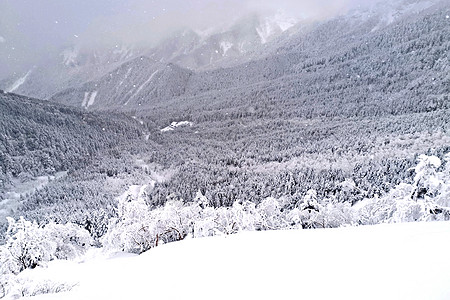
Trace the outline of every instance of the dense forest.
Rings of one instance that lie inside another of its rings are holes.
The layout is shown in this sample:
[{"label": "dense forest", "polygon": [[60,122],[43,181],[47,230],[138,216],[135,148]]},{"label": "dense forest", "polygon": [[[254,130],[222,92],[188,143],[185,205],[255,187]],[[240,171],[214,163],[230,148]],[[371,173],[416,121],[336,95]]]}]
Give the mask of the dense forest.
[{"label": "dense forest", "polygon": [[[9,192],[21,194],[22,204],[22,209],[26,209],[25,200],[33,194],[33,189],[27,195],[20,190],[16,191],[16,187],[28,182],[39,176],[51,176],[64,171],[67,175],[56,180],[54,184],[72,177],[80,170],[99,163],[119,158],[120,146],[130,144],[137,139],[143,139],[143,126],[138,122],[130,117],[118,114],[100,115],[75,109],[45,101],[33,99],[0,91],[0,202],[8,200]],[[61,189],[57,195],[47,194],[52,198],[56,197],[66,204],[76,201]],[[113,168],[114,162],[103,168],[98,173],[110,176],[118,172]],[[43,199],[37,199],[33,206],[50,205]],[[2,219],[0,223],[3,227],[6,223],[2,212]],[[64,210],[64,214],[70,214],[71,210]],[[2,210],[8,211],[7,207],[1,206]]]},{"label": "dense forest", "polygon": [[[447,18],[449,8],[442,2],[408,18],[401,18],[392,24],[377,29],[377,17],[361,20],[341,17],[311,25],[288,37],[283,36],[262,50],[264,57],[233,66],[201,71],[191,71],[173,64],[165,65],[145,57],[132,59],[102,79],[56,94],[51,100],[78,106],[70,108],[8,94],[2,94],[2,156],[2,183],[4,187],[14,178],[29,178],[69,170],[68,176],[54,181],[24,197],[15,214],[45,222],[50,219],[61,222],[68,220],[90,228],[95,237],[104,234],[106,219],[117,214],[115,198],[130,184],[155,183],[147,190],[146,202],[152,207],[163,205],[167,200],[180,199],[191,201],[199,190],[214,207],[232,206],[234,202],[250,201],[257,204],[269,197],[288,197],[293,204],[313,188],[320,197],[334,197],[339,201],[354,204],[366,198],[386,193],[402,180],[412,180],[413,174],[409,169],[421,153],[441,157],[450,150],[449,99],[450,85],[448,57],[450,29]],[[160,131],[174,121],[190,121],[192,126],[176,127],[169,131]],[[119,110],[135,118],[109,113],[91,113],[92,110]],[[343,188],[342,182],[353,182],[356,188],[350,190]],[[86,104],[95,91],[91,105]]]}]

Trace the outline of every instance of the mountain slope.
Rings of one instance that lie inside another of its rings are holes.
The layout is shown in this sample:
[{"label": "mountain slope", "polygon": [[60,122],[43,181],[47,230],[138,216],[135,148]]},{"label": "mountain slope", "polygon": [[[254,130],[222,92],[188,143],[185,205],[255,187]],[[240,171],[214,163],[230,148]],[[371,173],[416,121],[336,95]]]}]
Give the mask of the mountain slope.
[{"label": "mountain slope", "polygon": [[91,49],[85,49],[78,46],[68,47],[52,55],[39,64],[33,66],[21,73],[0,81],[0,87],[6,91],[41,99],[47,99],[54,94],[62,90],[85,83],[99,78],[131,59],[136,57],[140,54],[140,50],[122,45],[117,45],[109,48]]},{"label": "mountain slope", "polygon": [[177,97],[185,93],[186,85],[192,73],[190,70],[184,69],[172,64],[165,65],[154,61],[146,57],[139,57],[125,64],[94,82],[87,83],[77,88],[73,88],[62,92],[52,96],[51,100],[70,105],[95,110],[128,110],[128,107],[137,108],[142,105],[148,107],[155,104],[156,102]]},{"label": "mountain slope", "polygon": [[[99,219],[92,214],[86,222],[81,199],[89,199],[90,209],[107,208],[108,213],[114,214],[114,198],[119,191],[108,192],[109,187],[117,185],[146,185],[152,176],[160,178],[146,195],[146,202],[153,207],[172,199],[192,200],[199,190],[206,196],[212,206],[228,206],[237,201],[250,201],[257,203],[269,197],[282,198],[288,203],[295,203],[312,188],[319,198],[333,201],[354,203],[386,192],[401,179],[412,180],[410,169],[419,154],[432,154],[440,157],[450,149],[449,54],[449,1],[442,2],[396,15],[392,21],[379,26],[382,14],[377,15],[360,13],[343,16],[299,29],[296,27],[266,43],[253,60],[220,68],[201,68],[194,70],[142,56],[131,60],[102,77],[58,94],[52,101],[73,105],[82,110],[119,111],[129,113],[142,123],[142,131],[147,130],[146,137],[117,149],[76,174],[76,180],[53,183],[51,188],[26,199],[23,209],[31,218],[42,220],[44,215],[56,216],[65,222],[68,210],[78,224]],[[189,33],[185,45],[192,51],[198,41],[193,33]],[[354,189],[345,189],[342,182],[354,182]],[[99,222],[97,236],[104,232],[105,223]],[[165,130],[173,122],[190,126],[172,126]],[[165,175],[153,174],[154,170],[163,170]],[[53,211],[55,201],[60,205],[57,212]]]},{"label": "mountain slope", "polygon": [[21,177],[24,181],[28,177],[54,174],[59,171],[65,171],[80,167],[90,161],[92,157],[102,150],[114,147],[127,140],[135,139],[141,135],[140,124],[131,118],[118,115],[110,115],[106,118],[96,114],[83,112],[83,111],[49,102],[29,98],[2,92],[0,94],[0,141],[1,169],[0,175],[2,189],[9,184],[13,178]]},{"label": "mountain slope", "polygon": [[[70,219],[88,228],[93,235],[103,230],[105,219],[115,211],[109,203],[113,203],[114,195],[120,191],[122,181],[118,180],[117,175],[126,176],[136,172],[136,178],[144,178],[144,173],[140,167],[134,167],[130,152],[143,144],[142,148],[152,152],[153,143],[144,139],[145,126],[133,118],[118,114],[99,114],[54,103],[25,97],[0,91],[0,243],[2,242],[6,228],[6,217],[30,216],[38,222]],[[117,177],[114,185],[107,180],[112,177]]]},{"label": "mountain slope", "polygon": [[[231,67],[197,71],[183,76],[175,75],[167,76],[167,81],[161,83],[159,90],[171,90],[179,86],[176,92],[159,97],[154,94],[154,84],[145,84],[156,69],[147,59],[135,60],[138,65],[136,69],[145,69],[140,76],[119,79],[124,83],[118,99],[114,95],[99,93],[96,99],[101,99],[97,109],[116,109],[129,101],[137,103],[133,98],[136,91],[150,99],[139,107],[140,114],[161,115],[175,111],[180,107],[189,115],[199,116],[204,113],[204,109],[220,112],[223,107],[238,107],[248,105],[254,107],[254,113],[279,115],[294,114],[299,117],[342,115],[347,116],[428,111],[447,107],[445,97],[448,92],[449,71],[448,58],[449,41],[445,37],[450,34],[448,14],[449,10],[448,2],[445,1],[417,11],[405,12],[381,27],[378,23],[383,18],[378,15],[368,17],[349,15],[320,23],[294,34],[275,40],[267,45],[264,57]],[[77,106],[82,103],[87,89],[83,86],[62,93],[65,103],[70,103],[72,95]],[[112,89],[104,80],[88,83],[99,88]],[[135,104],[120,108],[125,111],[138,109]],[[114,72],[121,73],[125,65]],[[115,81],[114,86],[123,84]],[[256,107],[264,107],[259,111]],[[268,110],[267,105],[273,108]]]},{"label": "mountain slope", "polygon": [[[260,113],[257,108],[255,113],[278,115],[294,115],[300,117],[366,115],[425,111],[448,107],[446,97],[449,92],[449,71],[448,58],[449,40],[444,38],[450,34],[449,21],[446,17],[450,9],[448,4],[444,6],[438,5],[415,16],[401,19],[382,30],[372,31],[368,21],[355,28],[350,26],[347,19],[337,19],[320,25],[314,30],[304,35],[297,36],[287,45],[276,51],[280,54],[232,68],[222,69],[200,73],[189,82],[188,96],[205,93],[210,99],[212,95],[218,100],[205,102],[210,109],[245,104],[262,107]],[[201,102],[202,96],[174,99],[175,106],[181,103],[189,103],[195,107],[196,101]],[[268,110],[266,104],[273,108]]]},{"label": "mountain slope", "polygon": [[94,81],[106,76],[121,65],[144,55],[152,59],[156,64],[161,63],[165,64],[174,63],[189,69],[213,68],[217,65],[227,65],[243,57],[251,57],[253,52],[267,42],[278,36],[295,24],[295,20],[287,18],[279,13],[273,16],[267,16],[256,14],[251,15],[223,28],[217,28],[207,33],[197,32],[190,29],[185,29],[177,31],[156,45],[150,46],[127,44],[108,45],[87,47],[86,45],[75,45],[62,49],[58,54],[52,54],[44,61],[6,79],[0,81],[0,88],[10,92],[46,99],[57,93],[72,87],[76,87],[88,82]]}]

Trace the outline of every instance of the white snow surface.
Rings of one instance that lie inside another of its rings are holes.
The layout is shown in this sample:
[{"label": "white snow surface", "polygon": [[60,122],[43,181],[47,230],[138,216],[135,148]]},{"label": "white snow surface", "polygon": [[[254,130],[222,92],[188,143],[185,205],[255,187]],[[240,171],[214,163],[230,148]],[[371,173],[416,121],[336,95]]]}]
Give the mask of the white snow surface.
[{"label": "white snow surface", "polygon": [[81,105],[82,107],[86,107],[87,101],[88,101],[89,93],[87,92],[85,92],[83,100]]},{"label": "white snow surface", "polygon": [[99,92],[95,91],[93,92],[85,92],[83,101],[82,102],[81,106],[87,109],[92,105],[95,103],[95,99],[98,93]]},{"label": "white snow surface", "polygon": [[225,56],[226,56],[227,52],[233,47],[233,43],[232,43],[228,41],[223,41],[220,43],[220,47],[222,51],[222,55]]},{"label": "white snow surface", "polygon": [[11,92],[10,93],[15,91],[21,86],[25,83],[29,75],[31,74],[32,70],[29,70],[25,75],[14,82],[11,87],[6,90],[7,92]]},{"label": "white snow surface", "polygon": [[[153,78],[159,71],[160,70],[156,70],[156,71],[152,73],[148,79],[141,85],[131,98],[133,98],[137,96],[145,86],[151,82]],[[125,105],[129,102],[127,100],[127,103]]]},{"label": "white snow surface", "polygon": [[25,182],[21,182],[20,180],[13,180],[14,185],[12,188],[5,190],[5,195],[3,200],[0,199],[0,223],[5,220],[5,218],[13,214],[13,213],[20,205],[20,197],[28,194],[29,195],[33,194],[37,191],[45,187],[50,181],[64,177],[67,173],[67,171],[57,172],[54,176],[39,176]]},{"label": "white snow surface", "polygon": [[98,92],[96,91],[95,91],[90,95],[89,100],[86,106],[86,108],[89,108],[89,106],[93,105]]},{"label": "white snow surface", "polygon": [[297,22],[295,19],[287,17],[285,13],[280,11],[273,16],[265,18],[261,24],[256,29],[259,36],[262,44],[266,44],[270,38],[280,32],[284,32],[294,26]]},{"label": "white snow surface", "polygon": [[139,256],[123,254],[108,257],[93,251],[83,262],[53,261],[46,269],[25,270],[20,276],[42,281],[48,280],[76,285],[70,292],[36,296],[31,299],[110,299],[273,299],[419,299],[450,299],[450,222],[387,224],[362,227],[349,227],[336,229],[245,232],[230,236],[186,240],[157,247]]},{"label": "white snow surface", "polygon": [[193,126],[193,123],[189,121],[182,121],[178,122],[172,122],[171,125],[168,126],[162,129],[161,128],[161,132],[165,132],[172,131],[179,127],[192,126]]}]

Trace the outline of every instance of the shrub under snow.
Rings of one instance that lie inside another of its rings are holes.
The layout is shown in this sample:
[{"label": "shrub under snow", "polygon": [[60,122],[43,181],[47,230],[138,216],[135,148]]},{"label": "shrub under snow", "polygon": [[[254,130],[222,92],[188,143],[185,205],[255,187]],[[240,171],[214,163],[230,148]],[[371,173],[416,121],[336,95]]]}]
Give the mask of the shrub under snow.
[{"label": "shrub under snow", "polygon": [[293,209],[286,209],[289,205],[284,198],[276,199],[271,197],[264,199],[258,206],[250,202],[236,203],[232,206],[215,208],[208,206],[209,201],[199,191],[191,203],[185,203],[181,200],[170,200],[163,206],[153,210],[149,209],[142,197],[126,197],[119,199],[118,218],[112,219],[107,233],[102,241],[106,249],[137,253],[141,253],[161,244],[184,239],[186,237],[200,237],[232,234],[242,230],[268,230],[302,228],[331,228],[346,225],[439,220],[446,220],[450,219],[450,180],[450,155],[445,156],[446,164],[440,173],[436,169],[442,166],[440,159],[434,156],[423,155],[419,157],[418,165],[413,169],[416,174],[412,183],[401,183],[386,195],[365,200],[352,207],[350,203],[337,202],[334,198],[318,199],[316,191],[311,190],[295,204]]},{"label": "shrub under snow", "polygon": [[364,200],[357,211],[358,220],[360,224],[372,224],[402,222],[426,221],[450,220],[450,156],[448,153],[444,158],[446,162],[445,168],[438,172],[437,169],[442,166],[439,157],[431,156],[421,155],[417,166],[413,169],[416,173],[413,183],[401,183],[387,194],[381,197],[376,197],[372,199]]},{"label": "shrub under snow", "polygon": [[142,199],[129,197],[125,199],[119,199],[119,216],[112,220],[107,234],[103,237],[102,242],[106,249],[124,251],[134,253],[141,253],[161,244],[181,240],[188,236],[194,238],[218,235],[226,235],[233,234],[239,231],[250,231],[271,230],[293,228],[315,228],[336,227],[346,223],[351,215],[349,204],[337,204],[329,203],[319,204],[316,199],[312,199],[310,195],[315,195],[315,191],[310,191],[301,204],[293,210],[284,209],[283,199],[266,198],[258,205],[248,201],[241,203],[236,202],[230,207],[222,207],[216,208],[208,206],[204,196],[198,192],[194,202],[186,203],[177,200],[168,201],[165,205],[151,211]]},{"label": "shrub under snow", "polygon": [[[9,226],[6,235],[6,243],[0,247],[0,295],[15,292],[21,295],[30,295],[34,293],[39,293],[39,289],[52,289],[52,285],[48,283],[45,287],[33,287],[33,291],[27,290],[23,290],[26,284],[22,282],[16,282],[15,275],[27,269],[31,269],[44,265],[49,261],[55,259],[65,259],[74,258],[82,254],[89,248],[92,243],[92,239],[87,231],[73,224],[69,223],[65,225],[51,223],[44,226],[40,226],[35,222],[28,221],[21,217],[17,221],[8,217]],[[62,288],[59,284],[55,289],[59,290]]]}]

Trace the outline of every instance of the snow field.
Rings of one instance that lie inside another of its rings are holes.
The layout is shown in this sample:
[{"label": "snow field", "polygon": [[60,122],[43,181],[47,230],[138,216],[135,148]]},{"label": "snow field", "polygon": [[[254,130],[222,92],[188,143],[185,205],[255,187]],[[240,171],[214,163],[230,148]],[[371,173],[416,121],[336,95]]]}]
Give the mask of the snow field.
[{"label": "snow field", "polygon": [[48,269],[28,270],[19,276],[69,282],[77,284],[71,292],[58,294],[37,296],[32,299],[143,299],[147,298],[166,299],[356,299],[450,299],[450,256],[450,222],[431,222],[427,223],[409,223],[317,230],[297,230],[254,232],[243,232],[232,236],[190,239],[157,247],[139,256],[120,254],[110,258],[97,254],[81,263],[62,261],[50,262]]}]

